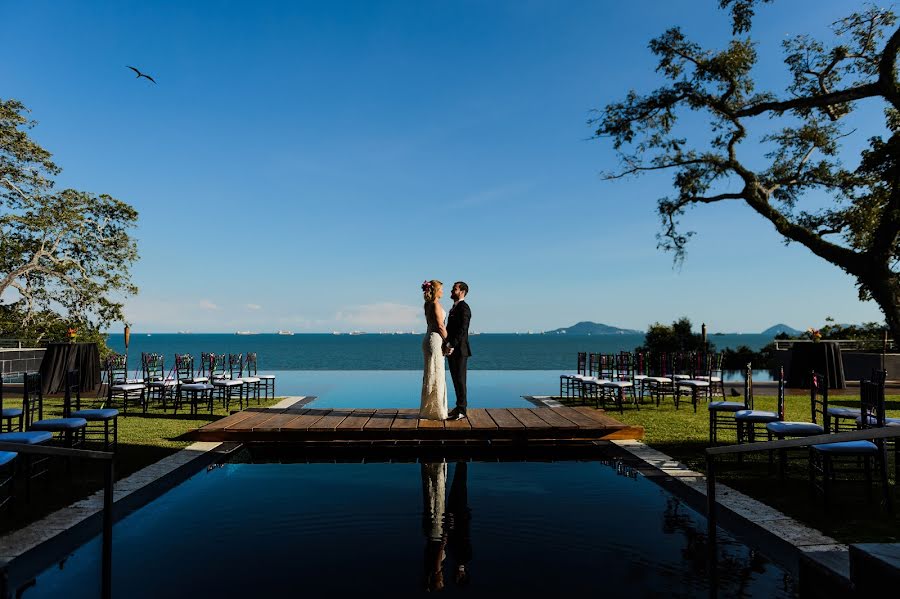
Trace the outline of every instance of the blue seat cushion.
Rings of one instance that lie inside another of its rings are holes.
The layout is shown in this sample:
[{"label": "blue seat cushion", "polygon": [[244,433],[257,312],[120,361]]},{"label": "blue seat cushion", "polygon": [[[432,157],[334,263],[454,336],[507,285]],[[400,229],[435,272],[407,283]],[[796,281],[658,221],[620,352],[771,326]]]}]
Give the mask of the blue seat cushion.
[{"label": "blue seat cushion", "polygon": [[708,404],[709,410],[717,411],[734,412],[745,410],[746,408],[745,403],[741,402],[715,401]]},{"label": "blue seat cushion", "polygon": [[827,412],[830,415],[841,418],[859,418],[861,414],[860,409],[849,408],[845,407],[828,407]]},{"label": "blue seat cushion", "polygon": [[43,431],[54,431],[52,432],[75,430],[85,427],[88,422],[83,418],[60,418],[56,419],[46,419],[35,422],[30,426],[30,430]]},{"label": "blue seat cushion", "polygon": [[17,455],[17,453],[13,452],[0,451],[0,466],[6,465],[12,461]]},{"label": "blue seat cushion", "polygon": [[820,425],[808,422],[801,422],[780,421],[776,422],[771,422],[766,425],[766,429],[777,436],[796,437],[803,437],[824,434],[824,428]]},{"label": "blue seat cushion", "polygon": [[257,375],[259,378],[269,380],[274,380],[276,376],[272,375]]},{"label": "blue seat cushion", "polygon": [[43,443],[51,440],[53,436],[52,433],[44,431],[25,431],[23,432],[16,432],[0,433],[0,442],[17,443],[32,445]]},{"label": "blue seat cushion", "polygon": [[23,412],[21,408],[4,408],[2,411],[2,418],[6,419],[13,418],[17,418],[22,415]]},{"label": "blue seat cushion", "polygon": [[875,454],[878,450],[876,445],[869,441],[850,441],[811,446],[814,450],[832,454],[842,455]]},{"label": "blue seat cushion", "polygon": [[774,422],[779,420],[778,415],[774,412],[758,410],[741,410],[735,413],[735,419],[747,422],[760,423],[765,423]]},{"label": "blue seat cushion", "polygon": [[88,421],[98,421],[109,420],[115,418],[119,415],[119,411],[116,409],[84,409],[73,412],[72,415],[75,418],[82,418]]},{"label": "blue seat cushion", "polygon": [[205,383],[188,383],[180,385],[183,391],[206,391],[214,389],[213,385]]}]

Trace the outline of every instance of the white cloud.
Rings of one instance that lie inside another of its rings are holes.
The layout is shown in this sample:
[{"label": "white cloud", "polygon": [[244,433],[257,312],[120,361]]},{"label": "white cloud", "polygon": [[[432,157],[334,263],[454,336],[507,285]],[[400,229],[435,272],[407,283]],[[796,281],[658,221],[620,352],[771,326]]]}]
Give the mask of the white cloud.
[{"label": "white cloud", "polygon": [[199,307],[205,310],[218,310],[219,307],[211,301],[206,299],[203,299],[198,303]]},{"label": "white cloud", "polygon": [[335,321],[340,324],[346,324],[356,328],[371,330],[392,329],[406,329],[421,325],[424,318],[420,307],[388,302],[348,307],[338,312],[335,316]]},{"label": "white cloud", "polygon": [[245,305],[247,309],[250,310],[256,311],[261,309],[263,307],[262,306],[258,304],[249,303]]}]

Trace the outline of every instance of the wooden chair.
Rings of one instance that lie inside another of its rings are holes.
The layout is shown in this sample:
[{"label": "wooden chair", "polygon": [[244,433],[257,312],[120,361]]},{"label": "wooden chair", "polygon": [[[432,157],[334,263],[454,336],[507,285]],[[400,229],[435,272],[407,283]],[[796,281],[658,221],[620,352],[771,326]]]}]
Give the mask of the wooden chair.
[{"label": "wooden chair", "polygon": [[[6,423],[6,432],[13,432],[15,422],[15,430],[19,431],[23,430],[23,408],[19,407],[14,407],[8,404],[5,386],[12,378],[18,378],[15,373],[8,373],[5,375],[0,372],[0,432],[3,432],[3,424]],[[24,372],[22,376],[24,381]]]},{"label": "wooden chair", "polygon": [[226,371],[225,355],[209,354],[209,370],[210,384],[219,391],[220,397],[226,410],[228,410],[236,392],[239,402],[241,411],[243,408],[243,396],[244,382],[239,378],[232,378],[230,373]]},{"label": "wooden chair", "polygon": [[194,361],[192,354],[175,354],[175,368],[177,385],[174,406],[175,414],[183,404],[186,397],[190,405],[190,414],[198,413],[200,402],[207,403],[211,415],[213,411],[213,396],[214,386],[208,382],[208,377],[200,375],[195,376]]},{"label": "wooden chair", "polygon": [[588,375],[587,364],[587,352],[577,352],[577,366],[576,373],[568,373],[560,375],[560,398],[569,398],[574,397],[576,393],[580,393],[580,379]]},{"label": "wooden chair", "polygon": [[258,369],[258,362],[257,353],[253,352],[247,353],[245,362],[247,376],[254,377],[261,379],[262,390],[267,399],[275,397],[275,375],[267,374],[259,374]]},{"label": "wooden chair", "polygon": [[128,402],[136,396],[145,414],[147,410],[146,385],[142,382],[129,382],[126,356],[118,354],[112,354],[106,359],[107,382],[107,407],[115,406],[115,400],[120,399],[122,403],[123,413],[127,416]]},{"label": "wooden chair", "polygon": [[96,441],[101,444],[103,451],[116,451],[118,435],[117,436],[119,410],[112,408],[88,408],[82,409],[81,405],[80,384],[79,370],[72,370],[67,372],[67,380],[65,388],[65,403],[73,408],[70,416],[85,419],[87,423],[84,433],[85,442]]},{"label": "wooden chair", "polygon": [[711,445],[717,444],[719,439],[719,432],[723,430],[734,430],[737,434],[737,422],[733,417],[738,411],[751,409],[752,403],[752,393],[751,366],[749,363],[745,370],[743,401],[712,401],[708,402],[709,420],[709,441]]},{"label": "wooden chair", "polygon": [[146,389],[148,403],[155,399],[161,405],[164,412],[167,408],[168,400],[169,396],[174,399],[176,393],[177,381],[176,379],[167,375],[165,368],[165,363],[163,355],[156,353],[143,353],[142,357],[143,379]]}]

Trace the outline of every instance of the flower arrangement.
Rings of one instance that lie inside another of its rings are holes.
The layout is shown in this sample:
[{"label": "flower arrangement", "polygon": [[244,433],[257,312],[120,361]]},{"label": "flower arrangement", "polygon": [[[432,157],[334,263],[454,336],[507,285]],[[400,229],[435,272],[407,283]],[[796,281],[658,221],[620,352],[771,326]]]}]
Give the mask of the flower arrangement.
[{"label": "flower arrangement", "polygon": [[424,293],[426,291],[432,288],[432,282],[429,280],[427,280],[422,283],[421,288]]},{"label": "flower arrangement", "polygon": [[73,342],[76,340],[77,336],[77,331],[78,330],[73,327],[69,327],[67,330],[66,334],[69,341],[69,342]]},{"label": "flower arrangement", "polygon": [[812,327],[808,327],[807,333],[813,342],[818,342],[822,339],[822,335],[819,329],[816,329]]}]

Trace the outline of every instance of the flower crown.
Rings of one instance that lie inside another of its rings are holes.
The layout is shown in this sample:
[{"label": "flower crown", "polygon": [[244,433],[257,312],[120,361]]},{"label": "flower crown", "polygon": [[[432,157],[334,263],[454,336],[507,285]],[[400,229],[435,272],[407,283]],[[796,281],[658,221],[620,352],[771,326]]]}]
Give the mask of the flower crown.
[{"label": "flower crown", "polygon": [[422,283],[422,284],[421,288],[423,292],[428,290],[432,288],[432,282],[428,280],[427,280]]}]

